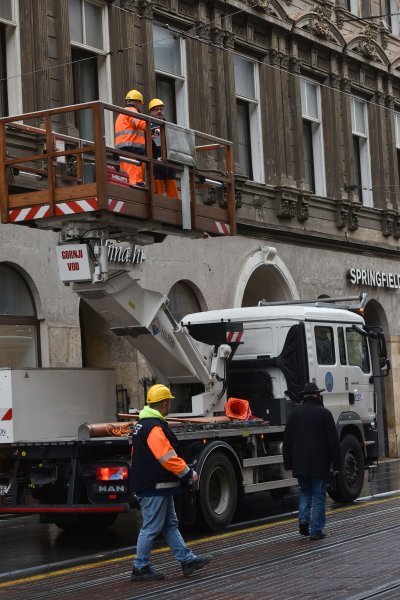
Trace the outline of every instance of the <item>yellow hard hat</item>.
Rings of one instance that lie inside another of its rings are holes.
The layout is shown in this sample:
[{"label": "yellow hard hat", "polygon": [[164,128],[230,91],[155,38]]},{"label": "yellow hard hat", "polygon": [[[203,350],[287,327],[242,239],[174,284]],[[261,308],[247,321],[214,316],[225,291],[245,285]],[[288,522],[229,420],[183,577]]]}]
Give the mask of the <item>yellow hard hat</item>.
[{"label": "yellow hard hat", "polygon": [[138,90],[134,89],[128,92],[125,97],[125,100],[137,100],[143,103],[143,97],[141,93]]},{"label": "yellow hard hat", "polygon": [[156,107],[160,106],[164,106],[164,105],[163,101],[157,98],[153,98],[149,103],[148,108],[149,111]]},{"label": "yellow hard hat", "polygon": [[167,399],[173,399],[174,397],[171,393],[168,387],[162,384],[156,384],[152,386],[148,389],[146,401],[148,404],[160,402]]}]

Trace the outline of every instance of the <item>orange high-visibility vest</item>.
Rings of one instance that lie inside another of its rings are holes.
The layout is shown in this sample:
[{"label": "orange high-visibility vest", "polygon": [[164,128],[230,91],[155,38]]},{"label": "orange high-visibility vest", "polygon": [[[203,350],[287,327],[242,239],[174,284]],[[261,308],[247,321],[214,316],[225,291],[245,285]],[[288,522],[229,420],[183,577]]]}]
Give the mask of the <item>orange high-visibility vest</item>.
[{"label": "orange high-visibility vest", "polygon": [[[115,125],[115,147],[121,149],[143,155],[145,154],[145,141],[146,121],[139,118],[135,118],[121,113],[117,118]],[[127,110],[140,114],[136,107],[127,107]]]}]

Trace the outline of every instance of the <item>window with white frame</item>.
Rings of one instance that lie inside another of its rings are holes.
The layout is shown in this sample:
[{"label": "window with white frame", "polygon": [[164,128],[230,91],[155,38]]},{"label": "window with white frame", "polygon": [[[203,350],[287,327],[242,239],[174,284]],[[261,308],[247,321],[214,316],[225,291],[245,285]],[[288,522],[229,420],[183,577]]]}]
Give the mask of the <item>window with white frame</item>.
[{"label": "window with white frame", "polygon": [[304,177],[310,190],[317,195],[326,196],[325,166],[324,157],[323,135],[321,111],[320,90],[319,86],[302,78],[300,79],[301,95],[301,102],[303,125],[303,148],[304,170]]},{"label": "window with white frame", "polygon": [[346,7],[348,11],[356,15],[360,16],[359,13],[359,8],[360,0],[346,0]]},{"label": "window with white frame", "polygon": [[164,102],[166,119],[185,127],[189,126],[186,75],[186,64],[185,43],[182,37],[154,24],[153,29],[153,40],[154,58],[156,77],[156,96]]},{"label": "window with white frame", "polygon": [[237,55],[235,55],[234,60],[235,83],[237,114],[237,132],[238,154],[239,163],[243,174],[250,180],[258,182],[264,182],[264,177],[262,143],[261,118],[260,112],[258,66],[256,62]]},{"label": "window with white frame", "polygon": [[[99,99],[105,102],[111,102],[111,81],[110,58],[107,54],[109,49],[107,7],[104,3],[94,0],[69,0],[69,20],[74,92],[74,103],[83,103]],[[93,116],[91,110],[77,112],[77,126],[80,132],[80,136],[85,139],[93,140]],[[110,144],[113,135],[112,116],[111,113],[106,121],[106,132],[107,140]]]},{"label": "window with white frame", "polygon": [[27,284],[21,275],[9,265],[0,262],[0,280],[2,284],[0,290],[0,368],[34,368],[40,366],[39,331],[39,325],[33,300]]},{"label": "window with white frame", "polygon": [[353,171],[351,184],[353,189],[353,194],[363,205],[372,207],[373,203],[370,154],[368,134],[368,115],[366,102],[351,97],[351,115],[353,143]]},{"label": "window with white frame", "polygon": [[385,16],[384,19],[387,26],[394,36],[400,37],[399,9],[399,0],[384,0],[383,12]]},{"label": "window with white frame", "polygon": [[22,113],[22,94],[21,71],[20,48],[19,21],[19,3],[15,0],[0,0],[0,116],[3,116]]},{"label": "window with white frame", "polygon": [[396,147],[397,163],[399,182],[400,180],[400,114],[396,112],[395,117],[395,135]]}]

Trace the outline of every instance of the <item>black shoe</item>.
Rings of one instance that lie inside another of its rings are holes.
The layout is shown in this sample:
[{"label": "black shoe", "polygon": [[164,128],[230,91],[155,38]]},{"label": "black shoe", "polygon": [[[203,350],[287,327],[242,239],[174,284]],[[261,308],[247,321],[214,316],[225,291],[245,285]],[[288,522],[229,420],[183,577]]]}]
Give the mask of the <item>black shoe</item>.
[{"label": "black shoe", "polygon": [[326,535],[325,533],[321,531],[317,531],[316,533],[310,535],[310,540],[320,540],[326,537]]},{"label": "black shoe", "polygon": [[200,569],[206,565],[211,561],[212,557],[209,555],[201,555],[191,560],[187,561],[181,563],[183,572],[183,574],[185,577]]},{"label": "black shoe", "polygon": [[310,531],[309,530],[309,523],[299,521],[299,533],[304,536],[309,536]]},{"label": "black shoe", "polygon": [[140,569],[133,567],[131,577],[131,581],[144,581],[161,580],[165,579],[165,575],[162,572],[156,571],[152,566],[148,565]]}]

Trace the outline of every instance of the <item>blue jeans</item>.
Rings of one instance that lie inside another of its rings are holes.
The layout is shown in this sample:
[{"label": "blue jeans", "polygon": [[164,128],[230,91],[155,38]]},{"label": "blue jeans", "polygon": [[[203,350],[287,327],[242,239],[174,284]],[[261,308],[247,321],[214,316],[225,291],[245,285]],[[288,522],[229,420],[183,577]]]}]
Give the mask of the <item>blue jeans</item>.
[{"label": "blue jeans", "polygon": [[327,481],[304,476],[297,479],[300,487],[299,510],[299,521],[309,523],[310,527],[310,535],[322,531],[325,526],[325,511],[326,499]]},{"label": "blue jeans", "polygon": [[136,568],[140,569],[150,564],[150,554],[156,537],[161,533],[176,559],[181,562],[192,560],[197,556],[186,546],[177,526],[179,525],[175,510],[173,495],[165,496],[139,497],[138,500],[142,511],[143,523],[138,537],[137,544],[136,557],[133,564]]}]

